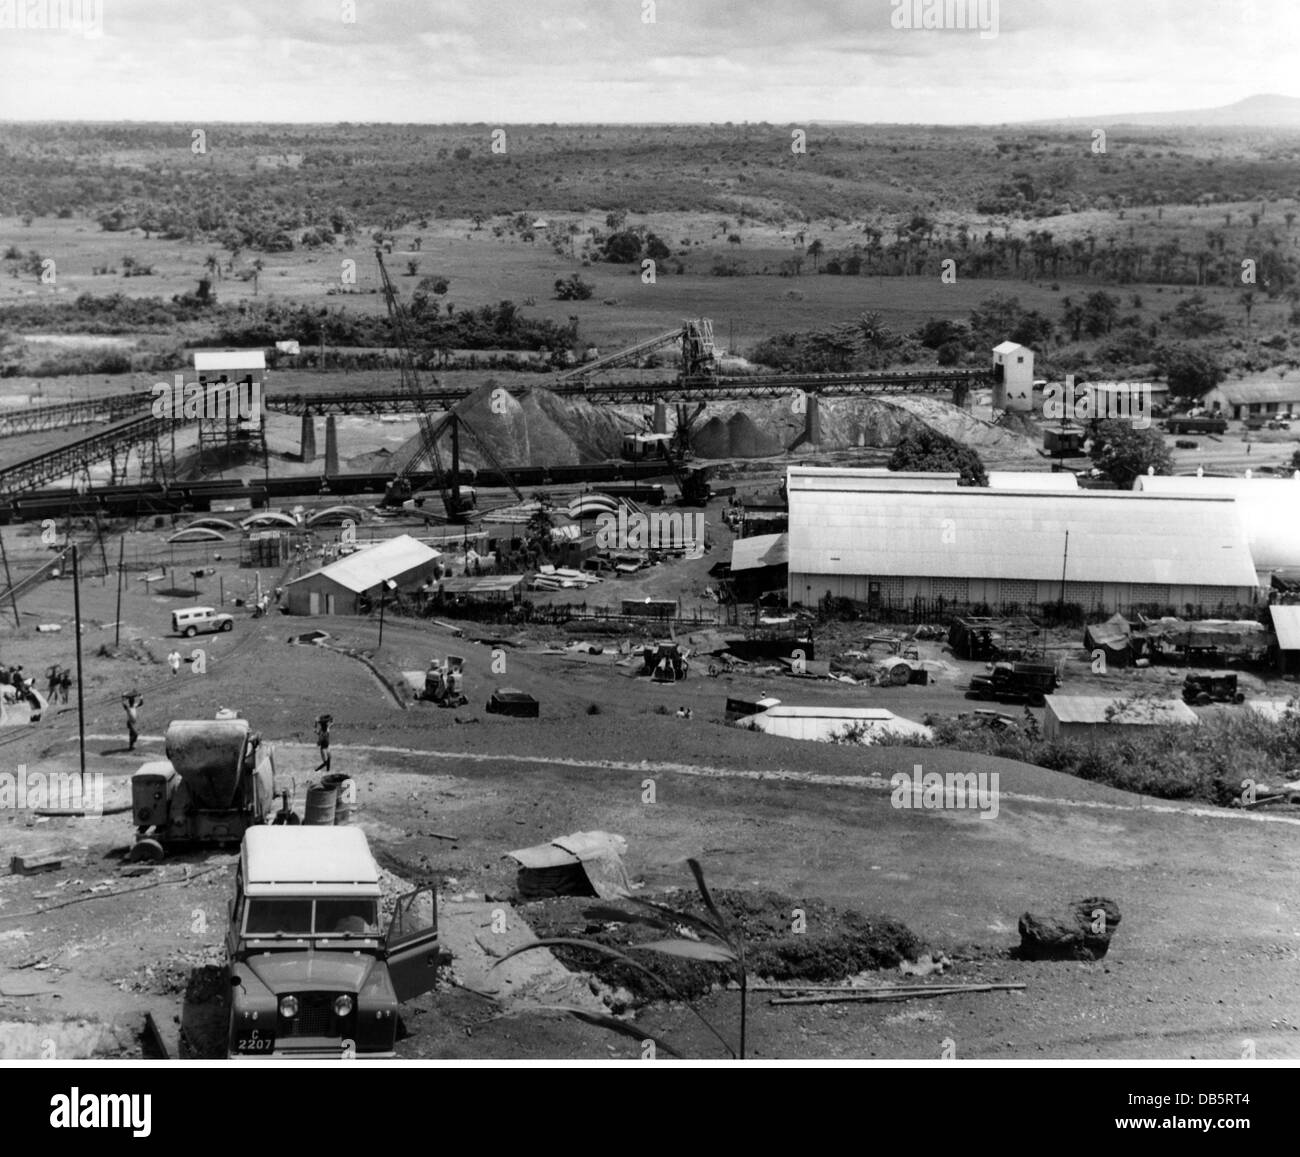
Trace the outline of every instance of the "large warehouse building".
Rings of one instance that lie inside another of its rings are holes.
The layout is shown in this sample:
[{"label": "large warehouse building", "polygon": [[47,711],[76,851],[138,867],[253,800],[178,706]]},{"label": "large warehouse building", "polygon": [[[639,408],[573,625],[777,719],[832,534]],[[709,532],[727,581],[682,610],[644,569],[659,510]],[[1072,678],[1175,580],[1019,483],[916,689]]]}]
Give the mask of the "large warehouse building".
[{"label": "large warehouse building", "polygon": [[1250,546],[1259,585],[1267,586],[1273,573],[1291,568],[1300,568],[1300,479],[1238,478],[1141,475],[1134,482],[1134,490],[1151,495],[1170,495],[1186,497],[1224,497],[1234,499]]},{"label": "large warehouse building", "polygon": [[336,615],[366,613],[367,607],[377,606],[384,593],[390,590],[411,591],[436,579],[440,571],[440,552],[405,534],[363,547],[351,555],[290,581],[285,587],[285,606],[290,615]]},{"label": "large warehouse building", "polygon": [[1255,603],[1258,594],[1255,568],[1240,516],[1232,499],[1152,495],[1111,491],[1030,491],[936,485],[920,480],[908,490],[881,487],[872,475],[853,469],[791,467],[787,482],[790,508],[788,598],[810,606],[830,594],[874,606],[897,606],[942,598],[947,604],[984,604],[999,610],[1065,599],[1095,613],[1146,607],[1192,607],[1203,612]]}]

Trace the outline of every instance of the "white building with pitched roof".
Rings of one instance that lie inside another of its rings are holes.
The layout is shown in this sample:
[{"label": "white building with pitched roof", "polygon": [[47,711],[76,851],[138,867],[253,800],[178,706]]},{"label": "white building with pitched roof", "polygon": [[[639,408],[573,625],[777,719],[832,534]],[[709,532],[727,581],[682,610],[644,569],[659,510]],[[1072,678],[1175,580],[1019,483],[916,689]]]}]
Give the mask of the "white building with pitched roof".
[{"label": "white building with pitched roof", "polygon": [[789,523],[789,600],[811,606],[829,594],[872,605],[904,606],[916,599],[1025,608],[1063,598],[1092,612],[1156,606],[1194,607],[1205,611],[1252,604],[1258,596],[1258,578],[1240,513],[1232,499],[1093,490],[1035,491],[935,485],[920,480],[910,489],[888,488],[863,471],[792,468],[788,471]]}]

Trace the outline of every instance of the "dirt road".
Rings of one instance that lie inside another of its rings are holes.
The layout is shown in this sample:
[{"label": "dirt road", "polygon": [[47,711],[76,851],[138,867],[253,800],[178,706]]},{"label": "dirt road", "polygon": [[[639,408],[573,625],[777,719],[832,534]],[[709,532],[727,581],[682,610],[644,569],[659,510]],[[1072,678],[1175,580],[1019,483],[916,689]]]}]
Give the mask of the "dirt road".
[{"label": "dirt road", "polygon": [[[652,890],[690,886],[684,859],[698,857],[715,887],[767,889],[903,919],[926,943],[954,955],[957,981],[1023,981],[1027,991],[881,1006],[838,1005],[774,1008],[755,1002],[750,1043],[755,1055],[793,1057],[928,1057],[948,1046],[964,1057],[1235,1057],[1251,1046],[1264,1058],[1300,1057],[1299,914],[1295,899],[1298,825],[1254,816],[1159,804],[1041,769],[950,752],[813,746],[739,731],[721,724],[725,681],[695,678],[675,687],[654,686],[602,658],[508,650],[506,675],[490,675],[490,649],[418,624],[389,621],[377,663],[391,677],[450,649],[466,657],[471,706],[454,712],[414,703],[402,710],[367,667],[347,655],[285,643],[296,622],[242,620],[234,639],[216,639],[205,677],[157,675],[153,664],[138,755],[121,754],[119,704],[108,690],[123,660],[93,659],[104,692],[88,706],[88,767],[120,794],[138,759],[157,758],[166,721],[235,705],[278,746],[278,766],[300,797],[315,763],[309,721],[322,709],[334,714],[334,770],[348,770],[360,784],[360,821],[384,867],[408,878],[441,878],[445,897],[509,899],[514,877],[503,853],[574,830],[607,829],[627,837],[629,872]],[[6,852],[65,851],[65,867],[46,876],[0,876],[0,991],[0,1022],[46,1027],[0,1030],[16,1049],[57,1039],[56,1048],[134,1049],[125,1028],[153,1003],[190,1017],[217,998],[230,855],[204,854],[168,862],[152,877],[122,880],[114,853],[132,838],[126,817],[38,822],[12,812],[0,819]],[[484,999],[450,987],[410,1005],[402,1056],[632,1056],[636,1045],[564,1018],[500,1017]],[[1108,958],[1092,965],[1010,961],[1019,915],[1087,895],[1110,896],[1124,915]],[[919,763],[928,771],[998,772],[1000,795],[996,819],[965,812],[897,809],[879,778]],[[5,740],[6,759],[48,769],[76,767],[75,711]],[[673,1040],[689,1055],[718,1056],[718,1046],[682,1008],[652,1007],[637,1022]],[[497,681],[528,689],[542,701],[542,718],[532,722],[486,715],[479,706]],[[374,644],[373,628],[353,622],[318,620],[340,646]],[[705,1001],[725,1026],[734,1018],[734,996],[724,991]],[[129,609],[145,643],[167,645],[144,629],[154,617],[142,601]],[[672,714],[681,702],[694,706],[691,720]]]}]

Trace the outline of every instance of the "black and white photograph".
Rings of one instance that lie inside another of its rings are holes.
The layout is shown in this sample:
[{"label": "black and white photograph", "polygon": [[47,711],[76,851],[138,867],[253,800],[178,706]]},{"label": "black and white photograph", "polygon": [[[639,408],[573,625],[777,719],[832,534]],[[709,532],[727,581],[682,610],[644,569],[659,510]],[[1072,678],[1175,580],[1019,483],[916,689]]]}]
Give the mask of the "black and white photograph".
[{"label": "black and white photograph", "polygon": [[1258,1074],[1300,1063],[1300,15],[1292,0],[235,0],[0,0],[0,1065],[66,1078],[37,1121],[148,1136],[147,1103],[112,1102],[114,1074],[204,1073],[234,1100],[285,1070],[310,1070],[327,1114],[335,1073],[392,1074],[411,1068],[868,1067],[920,1062],[937,1088],[965,1063],[1133,1077],[1085,1123],[1093,1131],[1247,1132],[1264,1103]]}]

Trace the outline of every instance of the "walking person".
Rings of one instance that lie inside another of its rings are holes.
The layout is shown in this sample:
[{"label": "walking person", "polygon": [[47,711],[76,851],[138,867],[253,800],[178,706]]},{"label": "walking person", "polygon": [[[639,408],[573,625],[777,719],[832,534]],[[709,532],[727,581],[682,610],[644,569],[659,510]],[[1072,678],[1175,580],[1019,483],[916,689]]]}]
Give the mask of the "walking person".
[{"label": "walking person", "polygon": [[58,688],[61,704],[66,705],[69,700],[69,692],[72,685],[72,678],[70,669],[63,668],[60,674]]},{"label": "walking person", "polygon": [[53,664],[47,671],[48,686],[46,697],[49,702],[53,703],[55,699],[61,676],[61,669],[59,665]]},{"label": "walking person", "polygon": [[173,650],[167,657],[168,663],[173,676],[177,675],[180,668],[182,657],[177,650]]},{"label": "walking person", "polygon": [[330,745],[330,727],[332,723],[332,715],[325,714],[316,718],[316,740],[321,756],[321,763],[316,767],[316,771],[324,770],[329,773],[331,764]]},{"label": "walking person", "polygon": [[137,692],[132,692],[121,696],[126,715],[129,745],[128,750],[134,751],[139,735],[138,731],[139,709],[143,704],[143,697]]}]

